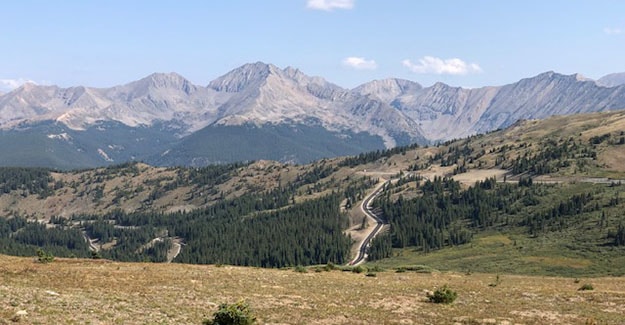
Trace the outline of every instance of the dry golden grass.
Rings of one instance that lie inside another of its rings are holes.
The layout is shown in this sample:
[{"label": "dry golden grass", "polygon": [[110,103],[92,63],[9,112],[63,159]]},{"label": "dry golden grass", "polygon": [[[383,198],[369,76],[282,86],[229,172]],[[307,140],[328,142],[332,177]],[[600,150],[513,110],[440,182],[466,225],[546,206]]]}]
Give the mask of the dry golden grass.
[{"label": "dry golden grass", "polygon": [[[299,273],[289,270],[168,264],[121,263],[105,261],[58,259],[49,264],[35,263],[32,258],[0,256],[0,324],[9,324],[17,311],[25,310],[28,314],[19,321],[26,324],[198,324],[215,311],[218,304],[244,299],[251,305],[261,324],[585,324],[589,319],[599,324],[621,324],[625,318],[625,278],[591,278],[579,282],[569,278],[536,277],[503,275],[495,287],[496,276],[491,274],[434,273],[430,274],[381,272],[375,277],[340,271]],[[426,292],[446,284],[458,293],[458,299],[451,306],[427,303]],[[593,284],[594,291],[577,291],[583,283]]]},{"label": "dry golden grass", "polygon": [[625,173],[625,164],[622,162],[625,161],[625,146],[619,146],[621,147],[612,148],[608,151],[604,151],[600,152],[598,156],[598,160],[599,164],[605,167],[606,169],[622,173]]}]

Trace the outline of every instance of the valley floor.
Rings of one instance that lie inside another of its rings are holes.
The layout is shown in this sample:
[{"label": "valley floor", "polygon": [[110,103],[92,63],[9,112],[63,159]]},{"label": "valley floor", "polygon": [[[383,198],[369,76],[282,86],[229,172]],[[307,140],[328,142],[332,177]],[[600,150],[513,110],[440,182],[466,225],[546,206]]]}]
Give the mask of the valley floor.
[{"label": "valley floor", "polygon": [[[625,316],[625,278],[612,277],[575,279],[571,278],[484,274],[391,272],[378,272],[375,277],[341,271],[297,273],[290,269],[282,270],[238,267],[171,264],[122,263],[101,260],[58,259],[48,264],[35,263],[32,258],[0,256],[0,324],[10,324],[12,318],[27,324],[198,324],[215,311],[220,303],[232,303],[242,299],[249,303],[261,324],[621,324]],[[458,293],[458,298],[452,305],[440,305],[427,302],[426,293],[446,284]],[[577,291],[586,282],[595,288],[590,291]]]}]

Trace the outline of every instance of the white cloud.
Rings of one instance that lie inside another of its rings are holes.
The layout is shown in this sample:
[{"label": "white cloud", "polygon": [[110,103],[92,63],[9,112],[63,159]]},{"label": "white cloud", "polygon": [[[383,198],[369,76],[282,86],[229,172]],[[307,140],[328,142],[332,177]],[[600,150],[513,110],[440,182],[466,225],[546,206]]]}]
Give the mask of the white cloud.
[{"label": "white cloud", "polygon": [[373,60],[368,60],[362,57],[346,57],[342,62],[343,65],[354,69],[361,70],[373,70],[377,68],[377,63]]},{"label": "white cloud", "polygon": [[353,9],[355,2],[355,0],[307,0],[307,7],[311,9],[328,11],[332,11],[334,9]]},{"label": "white cloud", "polygon": [[619,28],[613,28],[607,27],[603,30],[605,34],[610,35],[619,35],[625,33],[625,31]]},{"label": "white cloud", "polygon": [[0,79],[0,91],[10,91],[14,89],[19,87],[25,83],[29,82],[34,83],[32,80],[21,78],[17,79]]},{"label": "white cloud", "polygon": [[417,64],[407,59],[402,61],[402,64],[414,73],[425,74],[438,74],[461,75],[465,75],[469,73],[475,73],[482,72],[481,67],[475,63],[467,63],[458,58],[444,59],[428,56],[424,56]]}]

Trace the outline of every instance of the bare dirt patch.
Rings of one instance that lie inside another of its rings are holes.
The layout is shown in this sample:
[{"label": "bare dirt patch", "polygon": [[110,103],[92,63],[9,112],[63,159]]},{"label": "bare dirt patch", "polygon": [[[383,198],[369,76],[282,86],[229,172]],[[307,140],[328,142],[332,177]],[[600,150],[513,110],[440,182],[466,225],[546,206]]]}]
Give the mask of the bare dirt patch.
[{"label": "bare dirt patch", "polygon": [[501,169],[472,169],[465,173],[458,174],[453,176],[452,178],[457,181],[464,184],[469,185],[473,185],[478,181],[482,181],[489,178],[495,178],[498,180],[503,180],[504,176],[508,171]]}]

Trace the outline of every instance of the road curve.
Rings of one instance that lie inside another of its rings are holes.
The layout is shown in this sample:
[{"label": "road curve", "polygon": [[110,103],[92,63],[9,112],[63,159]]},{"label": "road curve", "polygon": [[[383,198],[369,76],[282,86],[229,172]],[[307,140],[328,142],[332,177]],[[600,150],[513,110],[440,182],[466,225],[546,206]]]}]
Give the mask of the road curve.
[{"label": "road curve", "polygon": [[358,255],[348,264],[354,266],[360,264],[364,262],[367,256],[367,249],[369,248],[371,240],[380,232],[385,223],[385,221],[378,217],[376,214],[371,211],[370,203],[384,190],[387,184],[389,184],[390,180],[388,180],[378,187],[361,202],[360,208],[366,215],[370,217],[376,221],[376,225],[374,228],[360,244],[360,246],[358,249]]}]

